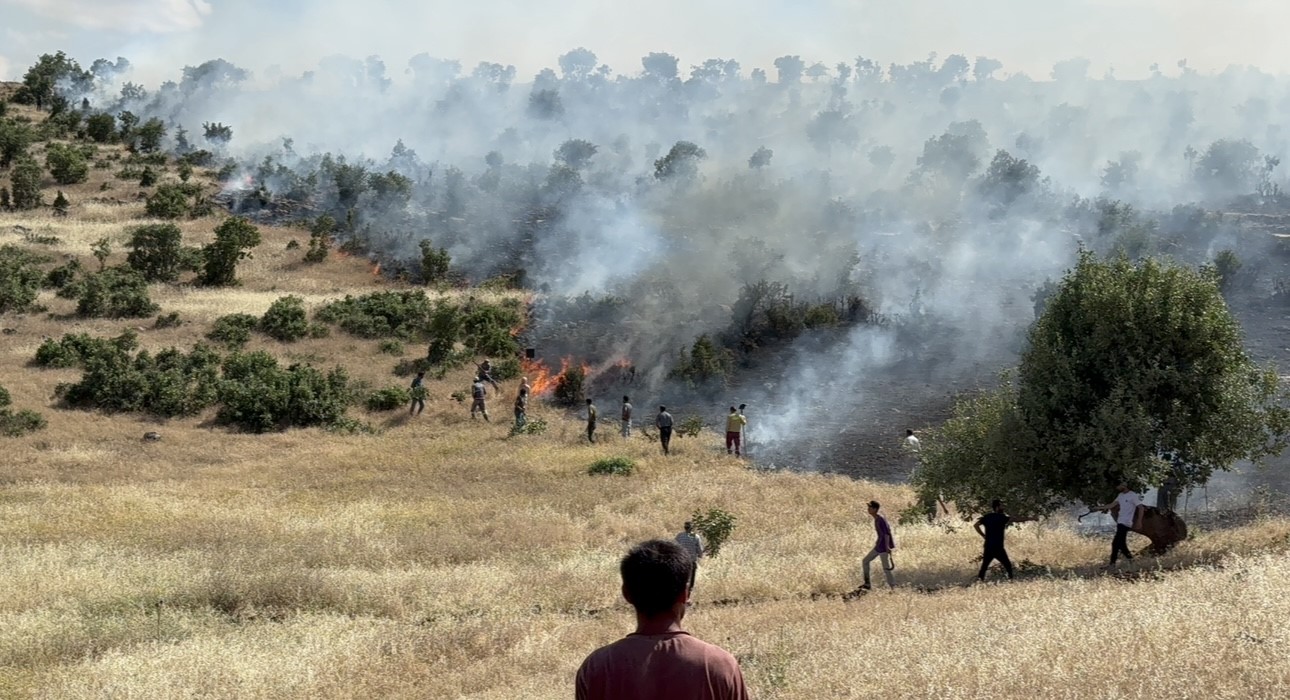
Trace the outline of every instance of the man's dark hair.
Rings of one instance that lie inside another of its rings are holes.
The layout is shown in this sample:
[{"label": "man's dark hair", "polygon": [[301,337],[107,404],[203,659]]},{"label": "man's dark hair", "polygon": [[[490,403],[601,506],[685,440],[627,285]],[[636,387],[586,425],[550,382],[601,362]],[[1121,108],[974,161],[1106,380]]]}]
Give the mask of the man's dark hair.
[{"label": "man's dark hair", "polygon": [[586,402],[589,406],[593,402],[591,398],[587,398],[586,401]]},{"label": "man's dark hair", "polygon": [[625,402],[629,402],[629,397],[626,395],[623,396],[623,401]]},{"label": "man's dark hair", "polygon": [[647,618],[655,618],[669,611],[688,585],[692,564],[691,554],[675,542],[655,539],[634,546],[621,561],[620,570],[625,593],[639,614]]},{"label": "man's dark hair", "polygon": [[868,504],[868,506],[876,510],[880,510],[880,505],[878,501],[872,499]]},{"label": "man's dark hair", "polygon": [[664,412],[666,411],[666,407],[664,406],[660,406],[659,409],[660,412]]},{"label": "man's dark hair", "polygon": [[996,510],[1000,509],[1002,507],[1002,503],[1000,499],[994,499],[992,502],[992,508]]},{"label": "man's dark hair", "polygon": [[907,436],[911,436],[914,435],[914,431],[911,429],[907,429],[906,432]]},{"label": "man's dark hair", "polygon": [[689,531],[692,529],[693,525],[692,521],[686,521],[683,526],[684,530]]}]

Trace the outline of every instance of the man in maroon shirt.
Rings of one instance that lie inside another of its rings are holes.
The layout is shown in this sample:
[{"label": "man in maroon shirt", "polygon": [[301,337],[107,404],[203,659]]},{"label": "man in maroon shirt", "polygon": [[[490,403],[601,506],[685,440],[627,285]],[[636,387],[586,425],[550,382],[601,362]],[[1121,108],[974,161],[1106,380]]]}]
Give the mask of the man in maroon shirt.
[{"label": "man in maroon shirt", "polygon": [[870,551],[862,561],[863,578],[864,582],[861,588],[865,590],[871,589],[870,572],[870,566],[874,559],[880,558],[884,575],[889,589],[894,588],[894,578],[892,574],[894,566],[891,562],[891,555],[895,547],[894,539],[888,522],[879,512],[880,504],[876,501],[870,501],[868,505],[868,513],[874,521],[877,538],[874,548]]},{"label": "man in maroon shirt", "polygon": [[652,540],[637,545],[621,560],[622,594],[636,610],[636,631],[625,638],[596,650],[586,658],[577,672],[575,696],[577,700],[670,700],[677,697],[692,700],[748,700],[748,695],[738,663],[732,655],[721,648],[694,638],[681,628],[689,597],[688,586],[692,562],[691,554],[676,543],[664,540]]}]

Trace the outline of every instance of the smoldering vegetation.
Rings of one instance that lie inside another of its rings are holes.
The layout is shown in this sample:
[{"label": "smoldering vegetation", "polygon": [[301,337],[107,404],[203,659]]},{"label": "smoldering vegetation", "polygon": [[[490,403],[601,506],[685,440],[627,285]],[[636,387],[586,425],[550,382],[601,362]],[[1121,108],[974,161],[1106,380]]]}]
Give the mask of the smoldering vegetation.
[{"label": "smoldering vegetation", "polygon": [[666,397],[708,407],[746,401],[757,411],[750,434],[766,459],[809,467],[848,459],[838,434],[888,431],[893,442],[922,406],[942,404],[945,392],[985,381],[1012,360],[1048,284],[1070,264],[1080,246],[1109,254],[1162,255],[1201,265],[1230,249],[1243,264],[1242,279],[1265,298],[1285,292],[1267,270],[1287,205],[1279,163],[1289,145],[1280,118],[1290,106],[1290,81],[1248,67],[1201,75],[1181,62],[1140,81],[1089,76],[1081,58],[1059,63],[1042,80],[1007,71],[997,60],[959,56],[888,66],[864,57],[833,66],[785,55],[767,70],[716,57],[686,68],[676,56],[652,52],[636,66],[611,68],[580,47],[534,76],[517,76],[515,67],[485,62],[471,68],[423,53],[392,69],[379,58],[330,57],[305,74],[269,82],[220,59],[189,67],[159,87],[134,84],[127,60],[103,61],[60,86],[69,111],[114,114],[120,124],[158,120],[165,126],[164,147],[219,172],[230,209],[264,220],[309,222],[330,215],[348,249],[368,253],[387,274],[423,282],[423,251],[447,250],[454,282],[503,284],[532,291],[534,316],[524,340],[548,361],[572,355],[603,376],[596,393],[612,397],[625,384],[644,406]]}]

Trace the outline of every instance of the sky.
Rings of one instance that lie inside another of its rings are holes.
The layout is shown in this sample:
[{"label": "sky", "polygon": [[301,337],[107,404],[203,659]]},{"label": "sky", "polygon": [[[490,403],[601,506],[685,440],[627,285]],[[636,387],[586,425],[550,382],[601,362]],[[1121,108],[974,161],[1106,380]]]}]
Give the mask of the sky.
[{"label": "sky", "polygon": [[467,70],[482,59],[516,65],[522,82],[569,50],[583,45],[622,75],[640,72],[640,57],[654,50],[678,55],[683,69],[711,57],[736,58],[746,70],[771,67],[774,57],[791,53],[830,64],[864,55],[883,64],[921,60],[930,53],[987,56],[1004,61],[1005,73],[1024,72],[1037,79],[1047,78],[1054,62],[1080,56],[1091,60],[1093,76],[1113,68],[1118,78],[1140,77],[1156,62],[1169,74],[1182,57],[1202,72],[1219,71],[1230,65],[1254,65],[1272,73],[1290,73],[1290,55],[1275,32],[1290,23],[1290,3],[1278,0],[913,0],[576,0],[542,3],[525,0],[473,0],[466,2],[393,0],[0,0],[0,78],[15,80],[42,53],[63,50],[87,67],[95,58],[125,56],[140,70],[136,77],[147,84],[177,77],[182,66],[222,57],[261,76],[300,73],[326,55],[381,56],[397,80],[410,57],[419,53],[460,60]]}]

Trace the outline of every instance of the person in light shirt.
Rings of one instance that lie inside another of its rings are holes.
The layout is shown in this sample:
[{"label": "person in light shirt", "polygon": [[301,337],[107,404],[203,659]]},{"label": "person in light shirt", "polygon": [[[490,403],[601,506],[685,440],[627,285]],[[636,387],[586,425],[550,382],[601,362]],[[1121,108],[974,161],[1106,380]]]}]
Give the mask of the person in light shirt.
[{"label": "person in light shirt", "polygon": [[1099,506],[1093,510],[1109,511],[1114,508],[1118,508],[1116,515],[1116,533],[1113,540],[1111,554],[1108,568],[1115,566],[1121,553],[1128,560],[1134,559],[1127,545],[1127,535],[1134,527],[1142,501],[1138,494],[1130,490],[1127,483],[1121,482],[1118,486],[1119,495],[1110,503]]}]

